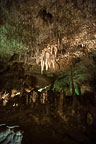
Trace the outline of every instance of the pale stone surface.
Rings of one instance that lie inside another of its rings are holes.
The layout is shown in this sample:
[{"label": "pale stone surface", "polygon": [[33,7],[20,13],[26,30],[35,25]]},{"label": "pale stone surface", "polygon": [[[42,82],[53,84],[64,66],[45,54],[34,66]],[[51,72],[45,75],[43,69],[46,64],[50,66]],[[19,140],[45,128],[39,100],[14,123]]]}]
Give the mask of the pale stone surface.
[{"label": "pale stone surface", "polygon": [[23,136],[21,131],[19,130],[18,129],[15,133],[15,129],[20,126],[7,126],[4,124],[0,124],[0,143],[5,144],[10,144],[8,143],[13,144],[21,144]]}]

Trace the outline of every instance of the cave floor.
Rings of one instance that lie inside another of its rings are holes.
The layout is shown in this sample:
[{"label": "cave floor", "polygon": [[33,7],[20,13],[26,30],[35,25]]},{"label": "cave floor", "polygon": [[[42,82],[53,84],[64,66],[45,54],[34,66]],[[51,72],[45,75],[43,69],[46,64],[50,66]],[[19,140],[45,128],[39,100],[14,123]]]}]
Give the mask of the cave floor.
[{"label": "cave floor", "polygon": [[65,111],[64,118],[67,116],[66,119],[63,120],[62,118],[52,111],[47,111],[47,110],[46,106],[42,105],[44,106],[38,106],[35,108],[33,108],[29,106],[24,106],[16,108],[15,107],[11,109],[7,107],[2,107],[0,110],[0,124],[15,125],[19,125],[21,130],[24,132],[23,135],[23,139],[22,143],[26,144],[33,143],[37,144],[46,143],[50,143],[63,144],[61,143],[74,144],[95,144],[96,141],[95,136],[96,134],[95,127],[96,129],[95,125],[89,125],[89,126],[84,123],[78,123],[78,119],[76,115],[68,117],[68,112],[66,113]]},{"label": "cave floor", "polygon": [[[15,125],[19,125],[22,131],[24,131],[22,144],[32,144],[30,143],[39,144],[43,143],[42,144],[46,143],[47,144],[51,143],[60,144],[66,143],[67,144],[95,144],[96,142],[96,137],[95,139],[96,133],[96,128],[95,117],[92,123],[88,125],[86,121],[86,109],[84,112],[84,108],[80,109],[78,113],[74,114],[74,112],[72,115],[72,109],[71,105],[68,110],[67,105],[65,110],[62,116],[58,115],[54,109],[50,109],[48,105],[37,105],[33,107],[29,105],[20,105],[17,107],[13,107],[10,104],[4,107],[0,105],[0,124]],[[1,85],[0,86],[0,90],[4,90],[4,89],[9,92],[14,88],[19,90],[23,87],[22,83],[26,80],[27,86],[35,87],[34,86],[39,88],[50,84],[53,80],[51,77],[51,79],[45,76],[46,75],[41,75],[37,73],[31,75],[27,73],[25,73],[21,63],[13,63],[10,67],[9,65],[5,63],[1,63],[0,66],[1,67],[0,72],[0,81]],[[94,114],[96,111],[94,107],[94,109]]]}]

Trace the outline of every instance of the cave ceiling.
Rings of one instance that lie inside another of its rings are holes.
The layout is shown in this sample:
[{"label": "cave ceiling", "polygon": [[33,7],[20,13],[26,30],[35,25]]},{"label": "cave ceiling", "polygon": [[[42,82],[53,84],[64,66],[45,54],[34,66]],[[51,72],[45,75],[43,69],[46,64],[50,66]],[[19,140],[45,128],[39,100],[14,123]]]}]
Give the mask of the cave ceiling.
[{"label": "cave ceiling", "polygon": [[73,52],[77,54],[81,54],[77,52],[80,47],[82,47],[82,45],[86,46],[89,52],[95,52],[96,44],[96,4],[95,0],[58,0],[27,0],[1,0],[1,9],[6,9],[5,13],[1,11],[1,20],[0,22],[1,26],[6,24],[6,23],[10,26],[11,26],[12,31],[8,34],[7,38],[11,39],[13,37],[13,33],[17,33],[17,36],[20,42],[21,40],[27,48],[27,51],[35,50],[40,49],[44,49],[48,44],[52,46],[53,43],[58,44],[59,41],[59,48],[64,49],[69,52]]}]

